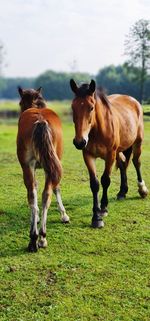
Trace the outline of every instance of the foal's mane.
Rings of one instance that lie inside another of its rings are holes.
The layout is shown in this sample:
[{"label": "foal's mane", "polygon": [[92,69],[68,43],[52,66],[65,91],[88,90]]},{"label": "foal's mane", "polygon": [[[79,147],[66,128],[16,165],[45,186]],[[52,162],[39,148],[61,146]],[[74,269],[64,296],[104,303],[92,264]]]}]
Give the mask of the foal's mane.
[{"label": "foal's mane", "polygon": [[37,108],[41,109],[39,108],[45,108],[46,106],[46,101],[42,98],[44,97],[40,97],[35,101],[35,106],[36,104]]},{"label": "foal's mane", "polygon": [[[110,107],[110,103],[106,94],[103,88],[97,88],[95,92],[95,98],[98,97],[99,97],[103,105],[109,108]],[[78,97],[84,98],[88,95],[92,95],[92,91],[91,93],[89,84],[85,83],[84,83],[79,87],[78,88],[76,95]]]},{"label": "foal's mane", "polygon": [[34,107],[39,109],[44,108],[46,107],[46,103],[41,93],[33,89],[25,89],[27,90],[22,90],[21,95],[21,99],[20,103],[21,111],[23,111],[30,108]]}]

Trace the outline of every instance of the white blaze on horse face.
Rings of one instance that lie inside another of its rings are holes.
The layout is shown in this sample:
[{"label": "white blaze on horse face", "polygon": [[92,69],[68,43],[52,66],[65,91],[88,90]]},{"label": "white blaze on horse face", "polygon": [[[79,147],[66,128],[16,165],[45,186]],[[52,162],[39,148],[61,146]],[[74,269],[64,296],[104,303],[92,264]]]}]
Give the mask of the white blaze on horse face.
[{"label": "white blaze on horse face", "polygon": [[77,123],[75,123],[75,138],[77,142],[82,142],[80,141],[84,140],[86,141],[86,145],[85,146],[87,145],[89,138],[89,133],[91,129],[91,126],[85,124],[84,121],[84,119],[82,123],[80,123],[79,127]]},{"label": "white blaze on horse face", "polygon": [[90,129],[88,132],[83,133],[83,138],[86,142],[85,148],[87,146],[89,138],[89,133]]},{"label": "white blaze on horse face", "polygon": [[88,115],[88,118],[87,115],[84,116],[86,117],[83,117],[82,125],[81,129],[82,127],[81,131],[82,139],[84,139],[86,141],[86,145],[88,144],[89,138],[89,134],[91,130],[92,126],[92,122],[91,117],[92,119],[91,115]]},{"label": "white blaze on horse face", "polygon": [[81,143],[84,140],[86,142],[85,147],[88,143],[89,139],[89,134],[91,130],[93,122],[93,121],[95,102],[92,97],[88,98],[76,98],[78,99],[74,101],[72,105],[73,113],[73,119],[75,126],[75,140],[77,143]]}]

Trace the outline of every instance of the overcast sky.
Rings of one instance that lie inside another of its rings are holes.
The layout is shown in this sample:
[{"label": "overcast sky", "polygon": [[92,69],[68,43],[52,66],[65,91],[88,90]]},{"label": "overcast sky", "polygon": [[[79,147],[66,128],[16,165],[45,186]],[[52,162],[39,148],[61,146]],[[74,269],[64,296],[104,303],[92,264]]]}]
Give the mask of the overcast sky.
[{"label": "overcast sky", "polygon": [[5,58],[7,65],[3,72],[5,76],[36,76],[49,69],[57,71],[84,71],[96,74],[100,68],[110,64],[119,64],[124,62],[126,57],[123,55],[125,35],[128,34],[129,28],[138,20],[142,18],[146,19],[150,19],[150,0],[67,0],[0,0],[0,40],[4,43],[7,54]]}]

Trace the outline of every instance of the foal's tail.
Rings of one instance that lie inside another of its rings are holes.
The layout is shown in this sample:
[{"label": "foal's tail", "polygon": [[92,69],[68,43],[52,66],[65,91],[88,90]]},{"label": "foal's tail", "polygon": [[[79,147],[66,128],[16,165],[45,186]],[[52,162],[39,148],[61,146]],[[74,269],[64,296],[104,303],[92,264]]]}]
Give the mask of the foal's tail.
[{"label": "foal's tail", "polygon": [[40,164],[44,169],[44,170],[48,176],[52,184],[52,185],[56,186],[59,182],[61,178],[62,173],[62,169],[60,161],[56,153],[53,143],[52,138],[52,134],[51,129],[47,121],[45,120],[37,120],[35,124],[32,136],[32,141],[35,154],[36,158],[40,163]]}]

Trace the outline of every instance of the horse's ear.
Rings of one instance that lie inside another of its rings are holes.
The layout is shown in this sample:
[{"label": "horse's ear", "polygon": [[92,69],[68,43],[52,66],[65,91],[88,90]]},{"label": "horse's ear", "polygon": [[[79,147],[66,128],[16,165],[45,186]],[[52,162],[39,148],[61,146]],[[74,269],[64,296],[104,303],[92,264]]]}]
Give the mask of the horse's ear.
[{"label": "horse's ear", "polygon": [[39,93],[41,93],[42,89],[42,87],[39,87],[36,91]]},{"label": "horse's ear", "polygon": [[18,91],[22,99],[23,94],[23,90],[19,85],[18,87]]},{"label": "horse's ear", "polygon": [[92,79],[89,86],[89,91],[92,95],[95,91],[96,89],[96,82]]},{"label": "horse's ear", "polygon": [[76,94],[78,90],[78,87],[76,83],[73,79],[70,79],[70,86],[73,92]]}]

